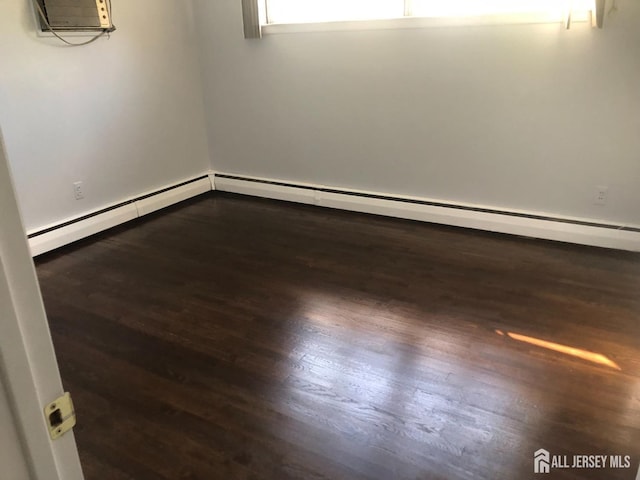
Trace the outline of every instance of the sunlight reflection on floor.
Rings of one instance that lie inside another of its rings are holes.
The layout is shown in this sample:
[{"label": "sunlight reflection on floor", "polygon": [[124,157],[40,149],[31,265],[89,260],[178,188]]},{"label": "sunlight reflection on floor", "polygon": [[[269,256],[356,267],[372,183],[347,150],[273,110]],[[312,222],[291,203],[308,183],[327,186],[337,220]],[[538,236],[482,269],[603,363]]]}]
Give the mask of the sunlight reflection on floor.
[{"label": "sunlight reflection on floor", "polygon": [[[547,341],[538,338],[507,332],[506,335],[515,340],[551,350],[585,360],[594,363],[606,366],[620,371],[622,370],[618,365],[603,354],[592,352],[578,348]],[[506,334],[500,330],[496,330],[497,334],[504,336]]]}]

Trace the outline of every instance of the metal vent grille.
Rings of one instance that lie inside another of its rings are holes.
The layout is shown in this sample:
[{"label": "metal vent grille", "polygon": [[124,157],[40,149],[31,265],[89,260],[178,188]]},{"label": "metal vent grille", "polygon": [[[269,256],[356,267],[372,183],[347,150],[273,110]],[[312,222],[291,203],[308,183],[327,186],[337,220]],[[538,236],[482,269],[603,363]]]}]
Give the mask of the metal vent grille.
[{"label": "metal vent grille", "polygon": [[[109,11],[106,0],[37,0],[40,4],[44,11],[50,26],[55,30],[69,31],[80,30],[100,30],[112,28]],[[42,18],[40,22],[43,31],[49,30]]]}]

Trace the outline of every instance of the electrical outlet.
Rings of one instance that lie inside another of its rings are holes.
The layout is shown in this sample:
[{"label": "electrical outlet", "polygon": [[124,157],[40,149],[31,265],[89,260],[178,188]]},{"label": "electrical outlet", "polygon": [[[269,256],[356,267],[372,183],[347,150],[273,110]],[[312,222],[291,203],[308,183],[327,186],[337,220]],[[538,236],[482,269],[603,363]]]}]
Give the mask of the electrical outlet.
[{"label": "electrical outlet", "polygon": [[595,189],[594,204],[599,205],[606,205],[607,201],[608,193],[608,186],[596,186]]},{"label": "electrical outlet", "polygon": [[84,198],[84,192],[83,185],[81,181],[80,181],[73,183],[74,195],[76,200],[80,200]]}]

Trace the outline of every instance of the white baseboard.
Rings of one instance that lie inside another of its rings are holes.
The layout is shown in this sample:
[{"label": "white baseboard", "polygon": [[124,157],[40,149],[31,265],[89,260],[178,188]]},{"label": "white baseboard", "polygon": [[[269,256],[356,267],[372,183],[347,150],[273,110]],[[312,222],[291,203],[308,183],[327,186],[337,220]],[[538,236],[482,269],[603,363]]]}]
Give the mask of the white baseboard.
[{"label": "white baseboard", "polygon": [[[632,226],[636,231],[623,230],[629,226],[597,225],[598,221],[586,219],[561,219],[527,218],[546,216],[537,212],[509,211],[501,212],[493,208],[468,204],[442,205],[444,202],[414,197],[400,196],[355,190],[339,189],[315,184],[285,182],[280,180],[255,177],[208,173],[199,178],[166,187],[157,191],[141,195],[136,199],[125,199],[113,208],[108,207],[57,223],[28,232],[32,256],[36,256],[209,191],[216,190],[346,210],[462,227],[593,246],[640,252],[640,231],[638,226]],[[474,211],[473,208],[492,211]],[[431,206],[424,203],[439,203]]]},{"label": "white baseboard", "polygon": [[[640,251],[640,231],[622,230],[629,227],[624,225],[607,225],[594,220],[584,219],[552,218],[538,212],[506,211],[491,207],[465,204],[442,205],[446,202],[415,197],[395,196],[380,193],[341,189],[318,185],[293,183],[275,179],[268,179],[219,173],[215,178],[215,185],[217,190],[346,210],[482,230],[585,245],[633,251]],[[435,202],[439,205],[428,205]]]},{"label": "white baseboard", "polygon": [[70,224],[37,236],[29,238],[29,245],[32,256],[36,256],[113,227],[129,221],[138,218],[137,210],[134,204],[129,204],[120,207],[75,223]]},{"label": "white baseboard", "polygon": [[273,199],[282,200],[313,205],[317,204],[317,190],[300,188],[289,186],[274,185],[272,184],[234,179],[230,179],[222,177],[216,177],[215,182],[217,191],[236,193]]},{"label": "white baseboard", "polygon": [[126,199],[115,204],[116,206],[112,208],[108,206],[95,212],[91,212],[51,225],[28,232],[31,253],[34,257],[108,229],[201,194],[212,190],[212,175],[208,175],[204,178],[199,178],[163,188],[154,192],[149,192],[134,199]]},{"label": "white baseboard", "polygon": [[156,194],[150,196],[134,202],[137,208],[139,216],[143,216],[156,211],[167,207],[193,197],[212,190],[211,186],[211,182],[208,176],[207,177],[185,185],[181,186]]}]

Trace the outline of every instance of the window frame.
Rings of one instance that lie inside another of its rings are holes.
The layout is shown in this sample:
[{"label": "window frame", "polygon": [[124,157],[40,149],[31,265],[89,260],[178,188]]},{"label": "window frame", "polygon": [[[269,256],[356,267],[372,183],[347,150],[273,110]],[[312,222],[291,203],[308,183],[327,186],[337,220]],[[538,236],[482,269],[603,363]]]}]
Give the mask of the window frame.
[{"label": "window frame", "polygon": [[[263,34],[279,34],[317,32],[346,31],[389,29],[405,29],[459,26],[517,25],[530,24],[563,24],[568,30],[573,22],[589,24],[593,27],[602,28],[603,24],[605,0],[594,0],[593,8],[577,17],[568,13],[561,18],[556,14],[542,12],[534,13],[505,13],[482,15],[441,16],[419,16],[413,15],[413,0],[404,0],[404,16],[395,18],[386,18],[371,20],[350,20],[286,23],[270,23],[268,8],[268,0],[242,0],[245,23],[245,38],[261,38]],[[253,24],[253,29],[246,27]],[[246,33],[253,30],[253,34]]]}]

